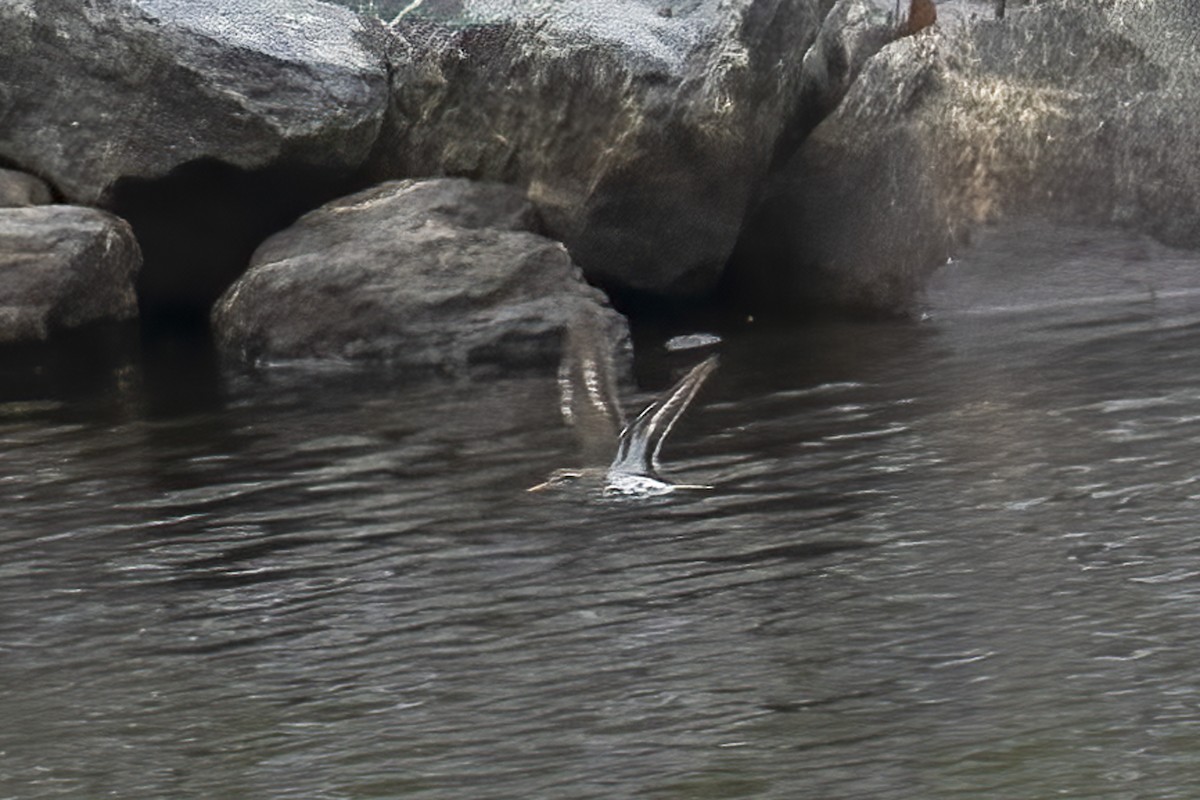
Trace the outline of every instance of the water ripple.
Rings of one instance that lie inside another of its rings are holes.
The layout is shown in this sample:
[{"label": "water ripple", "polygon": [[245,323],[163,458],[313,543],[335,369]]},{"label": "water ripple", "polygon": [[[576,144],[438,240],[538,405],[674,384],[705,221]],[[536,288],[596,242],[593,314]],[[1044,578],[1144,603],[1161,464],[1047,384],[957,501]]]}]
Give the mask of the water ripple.
[{"label": "water ripple", "polygon": [[642,504],[526,494],[525,488],[577,455],[549,376],[476,385],[410,384],[391,375],[272,376],[231,383],[217,407],[167,417],[106,417],[57,401],[0,413],[0,765],[0,797],[353,797],[923,797],[1138,796],[1150,776],[1162,796],[1187,796],[1194,772],[1197,607],[1200,407],[1194,295],[1160,292],[1156,304],[1128,291],[1107,301],[935,314],[927,324],[829,322],[803,329],[723,335],[723,365],[663,452],[670,477],[715,487]]}]

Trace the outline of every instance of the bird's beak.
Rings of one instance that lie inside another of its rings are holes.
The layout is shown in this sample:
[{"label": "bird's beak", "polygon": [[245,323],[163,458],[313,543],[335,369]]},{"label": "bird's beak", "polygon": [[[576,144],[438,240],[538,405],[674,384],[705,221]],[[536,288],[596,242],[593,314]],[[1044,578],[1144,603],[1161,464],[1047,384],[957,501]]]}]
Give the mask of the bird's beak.
[{"label": "bird's beak", "polygon": [[525,491],[530,492],[539,492],[544,490],[550,487],[551,483],[547,481],[535,485],[530,487]]}]

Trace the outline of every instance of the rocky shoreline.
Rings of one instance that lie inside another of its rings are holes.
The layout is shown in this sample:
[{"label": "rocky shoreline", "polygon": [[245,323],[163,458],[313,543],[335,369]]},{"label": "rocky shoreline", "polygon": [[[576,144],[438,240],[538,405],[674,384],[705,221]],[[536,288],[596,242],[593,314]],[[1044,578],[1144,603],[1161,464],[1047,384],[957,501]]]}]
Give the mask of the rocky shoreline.
[{"label": "rocky shoreline", "polygon": [[1009,4],[1004,20],[994,19],[992,1],[772,0],[518,4],[496,0],[424,0],[372,18],[319,0],[283,0],[266,6],[246,0],[102,0],[81,11],[74,0],[21,0],[0,10],[0,172],[0,343],[54,339],[57,331],[136,316],[210,315],[219,349],[234,361],[368,360],[455,374],[555,363],[563,331],[575,314],[600,315],[613,342],[627,347],[628,331],[602,292],[717,303],[796,315],[816,306],[893,313],[908,308],[929,275],[977,225],[1023,214],[1134,228],[1177,246],[1200,248],[1200,136],[1192,121],[1200,58],[1188,45],[1200,35],[1200,21],[1181,1],[1150,4],[1127,0]]}]

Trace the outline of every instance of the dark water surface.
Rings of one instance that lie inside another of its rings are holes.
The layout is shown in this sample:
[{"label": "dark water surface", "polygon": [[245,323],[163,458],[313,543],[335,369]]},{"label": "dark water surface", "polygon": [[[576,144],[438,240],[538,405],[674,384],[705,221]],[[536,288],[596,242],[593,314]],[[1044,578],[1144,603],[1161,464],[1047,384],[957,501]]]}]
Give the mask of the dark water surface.
[{"label": "dark water surface", "polygon": [[[127,364],[84,393],[9,377],[0,415],[0,798],[620,798],[1197,798],[1200,787],[1200,261],[1138,240],[1078,231],[1019,230],[984,237],[975,255],[945,269],[929,293],[929,318],[919,322],[815,323],[784,330],[749,326],[725,337],[722,366],[666,447],[672,477],[716,486],[651,502],[603,502],[584,494],[528,495],[523,489],[573,459],[572,436],[558,421],[553,378],[505,379],[474,386],[406,382],[398,376],[294,373],[224,378],[169,366],[193,359],[158,353],[155,371]],[[640,366],[645,401],[698,355],[664,355],[650,343]]]}]

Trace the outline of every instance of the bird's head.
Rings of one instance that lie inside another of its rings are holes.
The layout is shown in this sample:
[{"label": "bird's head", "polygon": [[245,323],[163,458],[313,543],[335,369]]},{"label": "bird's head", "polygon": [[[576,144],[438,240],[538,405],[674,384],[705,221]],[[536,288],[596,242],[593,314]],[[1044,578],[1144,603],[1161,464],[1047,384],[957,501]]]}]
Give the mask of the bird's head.
[{"label": "bird's head", "polygon": [[566,469],[557,469],[551,473],[546,480],[527,489],[528,492],[537,492],[570,485],[576,482],[585,475],[584,471],[580,469],[564,468]]}]

